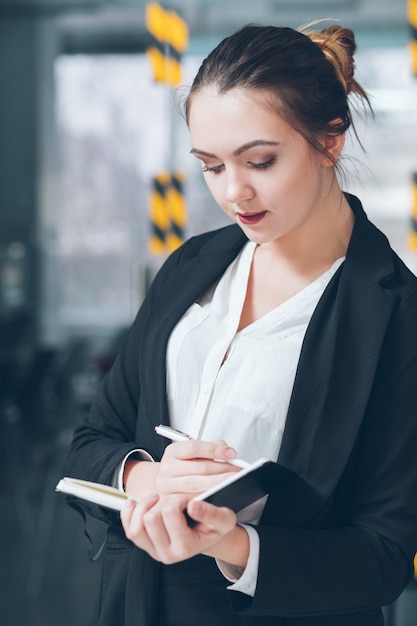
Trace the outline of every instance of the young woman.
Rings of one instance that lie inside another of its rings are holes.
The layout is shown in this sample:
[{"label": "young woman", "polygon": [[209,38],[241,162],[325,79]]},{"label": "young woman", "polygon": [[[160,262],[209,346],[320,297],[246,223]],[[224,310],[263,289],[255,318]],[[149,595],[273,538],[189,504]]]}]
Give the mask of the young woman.
[{"label": "young woman", "polygon": [[[351,30],[334,25],[318,33],[287,28],[248,26],[221,42],[203,63],[185,101],[193,155],[201,161],[203,174],[214,198],[234,224],[190,239],[168,259],[156,278],[98,398],[84,424],[75,433],[68,466],[68,475],[111,484],[116,481],[141,501],[128,504],[120,516],[86,503],[84,509],[109,524],[100,601],[94,623],[103,626],[374,626],[384,624],[380,606],[392,602],[410,581],[417,544],[417,332],[417,280],[391,249],[385,236],[368,220],[358,199],[341,191],[336,173],[347,130],[352,124],[349,96],[368,101],[365,93],[354,77],[355,40]],[[309,499],[295,487],[280,489],[237,516],[229,509],[189,500],[238,469],[229,462],[237,454],[250,462],[261,456],[277,460],[305,480],[317,497]],[[162,422],[190,433],[192,440],[168,445],[153,429]],[[183,513],[184,507],[197,523],[190,527]]]}]

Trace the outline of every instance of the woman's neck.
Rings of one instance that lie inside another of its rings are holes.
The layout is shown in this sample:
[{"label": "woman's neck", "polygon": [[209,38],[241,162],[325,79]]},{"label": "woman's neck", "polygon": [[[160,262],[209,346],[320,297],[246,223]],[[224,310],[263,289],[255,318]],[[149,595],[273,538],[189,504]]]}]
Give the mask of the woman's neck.
[{"label": "woman's neck", "polygon": [[296,271],[314,275],[326,270],[338,259],[346,255],[354,223],[354,215],[340,187],[338,187],[338,191],[329,195],[310,219],[299,228],[285,236],[269,243],[258,245],[257,255],[269,257],[270,262],[293,266]]}]

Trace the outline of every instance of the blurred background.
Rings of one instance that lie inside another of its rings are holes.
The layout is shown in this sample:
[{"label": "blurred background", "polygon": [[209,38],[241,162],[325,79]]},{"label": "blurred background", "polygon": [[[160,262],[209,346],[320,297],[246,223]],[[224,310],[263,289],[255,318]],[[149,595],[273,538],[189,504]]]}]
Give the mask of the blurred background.
[{"label": "blurred background", "polygon": [[[202,58],[226,35],[248,22],[296,27],[314,19],[328,18],[354,29],[358,42],[357,77],[370,94],[376,119],[359,117],[355,123],[365,151],[353,139],[348,141],[345,158],[346,180],[343,187],[360,196],[370,218],[385,231],[392,245],[413,271],[417,271],[417,6],[415,0],[182,0],[162,3],[168,20],[165,39],[158,36],[161,13],[141,0],[0,0],[0,579],[0,623],[4,626],[88,626],[99,585],[101,561],[91,562],[81,520],[53,490],[62,474],[72,431],[86,411],[155,272],[171,250],[190,235],[227,223],[207,193],[198,164],[190,157],[187,129],[178,109],[181,92],[177,84],[189,84]],[[415,626],[417,622],[417,596],[414,582],[394,605],[386,608],[387,626]],[[102,528],[91,528],[93,536],[99,540]]]}]

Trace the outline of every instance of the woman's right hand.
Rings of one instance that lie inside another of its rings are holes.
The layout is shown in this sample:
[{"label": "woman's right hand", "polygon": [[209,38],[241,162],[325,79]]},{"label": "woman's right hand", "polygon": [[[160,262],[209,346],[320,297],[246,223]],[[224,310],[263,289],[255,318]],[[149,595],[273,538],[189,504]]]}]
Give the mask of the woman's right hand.
[{"label": "woman's right hand", "polygon": [[126,492],[139,498],[155,492],[160,495],[177,494],[186,494],[189,500],[196,495],[217,484],[240,469],[226,462],[236,457],[236,451],[223,441],[207,442],[191,439],[184,442],[176,442],[168,445],[160,462],[154,463],[146,461],[128,460],[125,467],[124,482]]},{"label": "woman's right hand", "polygon": [[206,442],[195,439],[191,439],[183,442],[176,442],[167,446],[160,463],[155,479],[156,492],[161,495],[168,494],[186,494],[191,498],[219,483],[233,473],[240,470],[226,461],[236,458],[236,451],[223,441]]}]

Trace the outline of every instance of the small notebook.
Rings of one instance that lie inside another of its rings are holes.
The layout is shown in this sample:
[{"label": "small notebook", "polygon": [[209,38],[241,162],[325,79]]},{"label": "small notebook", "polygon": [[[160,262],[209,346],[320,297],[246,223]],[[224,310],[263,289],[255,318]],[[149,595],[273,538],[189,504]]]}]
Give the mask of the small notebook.
[{"label": "small notebook", "polygon": [[121,511],[129,498],[138,501],[138,499],[112,487],[97,483],[69,477],[64,477],[58,483],[55,489],[56,491],[66,493],[108,508]]},{"label": "small notebook", "polygon": [[[298,477],[295,473],[279,464],[265,458],[261,458],[248,466],[233,474],[217,485],[198,495],[193,499],[199,501],[204,500],[216,505],[228,507],[237,512]],[[115,488],[92,482],[74,478],[65,477],[56,485],[56,491],[63,492],[115,510],[122,510],[128,498],[138,501],[140,500]]]}]

